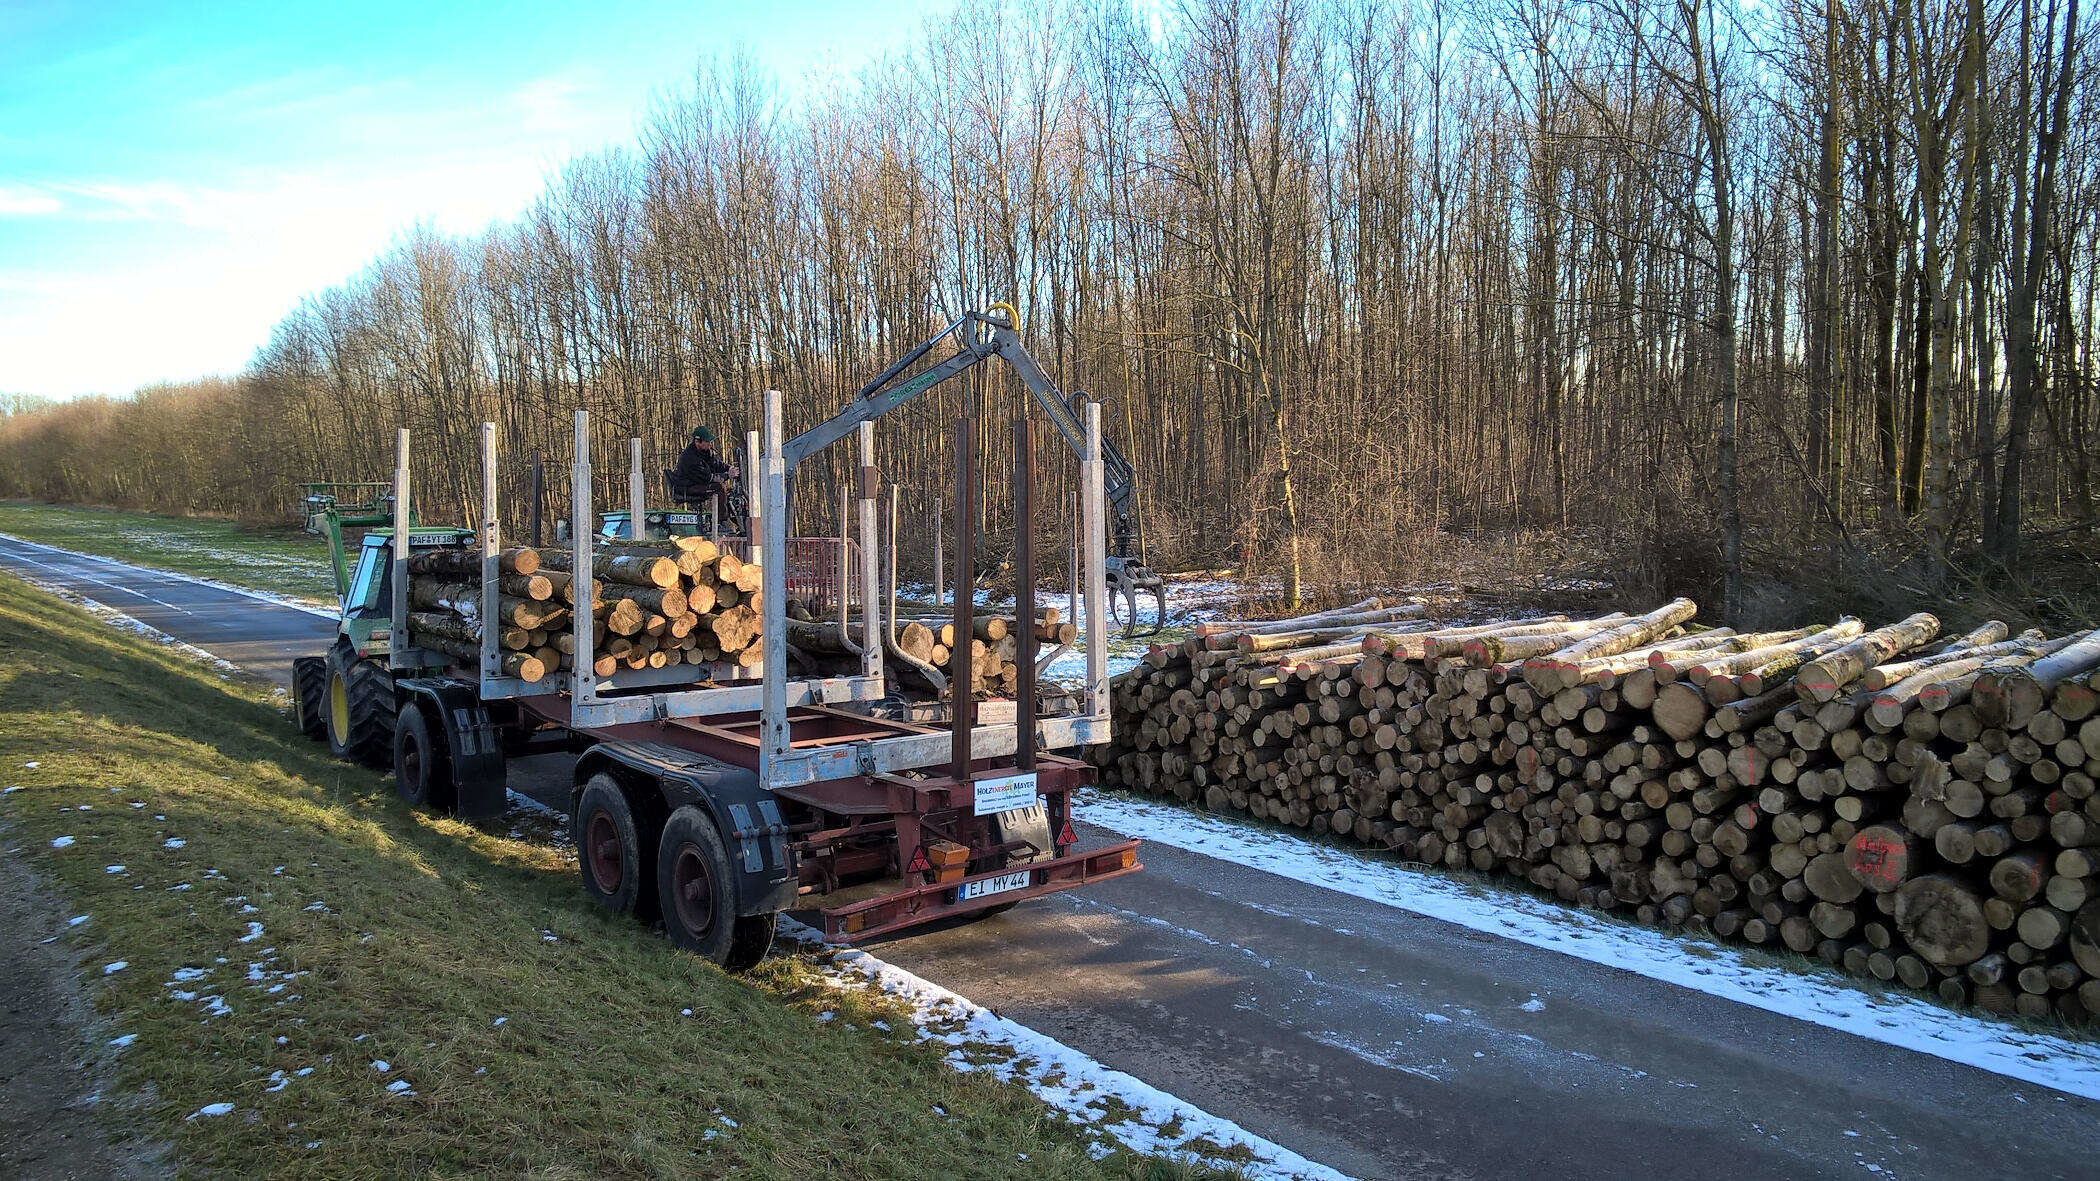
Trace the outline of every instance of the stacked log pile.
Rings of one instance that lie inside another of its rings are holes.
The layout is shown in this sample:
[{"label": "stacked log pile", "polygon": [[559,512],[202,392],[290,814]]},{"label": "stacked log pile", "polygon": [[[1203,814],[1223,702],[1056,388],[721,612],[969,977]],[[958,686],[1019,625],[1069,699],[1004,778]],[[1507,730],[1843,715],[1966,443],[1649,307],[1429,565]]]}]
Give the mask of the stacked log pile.
[{"label": "stacked log pile", "polygon": [[[574,664],[573,613],[582,594],[594,619],[594,674],[607,677],[623,669],[726,664],[749,669],[760,665],[760,570],[698,537],[657,544],[603,543],[592,550],[592,576],[578,585],[572,550],[518,548],[505,550],[499,559],[498,641],[505,673],[533,683]],[[440,550],[412,555],[410,562],[410,643],[473,665],[478,663],[482,620],[480,556],[467,550]]]},{"label": "stacked log pile", "polygon": [[[983,616],[975,618],[967,646],[972,695],[981,698],[1012,697],[1017,690],[1021,673],[1018,663],[1021,624],[1014,616]],[[852,619],[844,630],[836,620],[809,620],[806,613],[790,607],[789,642],[799,660],[820,671],[841,672],[858,669],[856,645],[861,633],[859,618]],[[953,619],[901,617],[895,630],[897,649],[918,663],[938,670],[944,677],[950,674],[959,644]],[[1076,642],[1077,626],[1064,620],[1059,608],[1039,608],[1035,629],[1039,660],[1058,647]],[[897,676],[923,682],[909,662],[891,662],[887,667]]]},{"label": "stacked log pile", "polygon": [[2083,1021],[2100,1005],[2100,632],[2050,639],[1992,624],[1949,638],[1930,614],[1871,628],[1854,619],[1763,635],[1694,629],[1694,605],[1683,599],[1642,615],[1517,620],[1464,626],[1335,621],[1335,616],[1200,631],[1183,644],[1157,650],[1114,683],[1115,741],[1089,750],[1107,785],[1156,793],[1373,845],[1434,865],[1515,875],[1570,902],[1801,954],[1991,1011]]}]

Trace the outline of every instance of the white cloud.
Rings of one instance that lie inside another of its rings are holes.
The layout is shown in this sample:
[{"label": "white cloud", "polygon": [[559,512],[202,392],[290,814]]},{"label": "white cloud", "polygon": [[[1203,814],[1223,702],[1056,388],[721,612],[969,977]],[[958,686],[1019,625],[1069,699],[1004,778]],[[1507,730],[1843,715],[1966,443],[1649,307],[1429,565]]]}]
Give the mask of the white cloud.
[{"label": "white cloud", "polygon": [[238,372],[303,295],[341,282],[365,266],[411,225],[421,220],[446,233],[472,233],[498,219],[516,216],[544,185],[544,163],[523,152],[495,152],[410,162],[395,170],[344,177],[314,173],[290,174],[245,189],[82,181],[50,186],[66,195],[62,215],[37,223],[55,234],[70,223],[134,222],[156,240],[151,248],[104,258],[46,261],[41,268],[0,269],[0,388],[63,397],[92,393],[123,393],[153,381]]},{"label": "white cloud", "polygon": [[33,189],[0,187],[0,216],[39,216],[59,213],[63,208],[63,203],[50,193]]}]

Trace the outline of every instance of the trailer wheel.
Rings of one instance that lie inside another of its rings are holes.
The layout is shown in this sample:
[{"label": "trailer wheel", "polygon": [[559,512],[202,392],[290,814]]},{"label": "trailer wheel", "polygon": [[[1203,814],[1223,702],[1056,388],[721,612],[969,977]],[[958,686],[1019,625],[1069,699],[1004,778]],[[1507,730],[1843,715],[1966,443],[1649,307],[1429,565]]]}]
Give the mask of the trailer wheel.
[{"label": "trailer wheel", "polygon": [[776,934],[777,914],[770,912],[759,916],[740,916],[737,920],[730,950],[722,965],[727,972],[740,973],[752,970],[767,957]]},{"label": "trailer wheel", "polygon": [[375,766],[384,765],[393,748],[396,706],[391,674],[371,661],[360,659],[343,648],[332,649],[327,658],[326,733],[331,751],[338,757]]},{"label": "trailer wheel", "polygon": [[675,944],[736,972],[746,971],[763,960],[772,942],[777,915],[740,916],[733,868],[727,851],[711,818],[697,806],[685,805],[673,812],[666,822],[658,849],[656,872],[660,905],[667,934]]},{"label": "trailer wheel", "polygon": [[301,732],[310,739],[325,739],[327,735],[327,703],[329,672],[326,658],[320,656],[296,657],[293,663],[293,693],[296,715]]},{"label": "trailer wheel", "polygon": [[449,758],[442,739],[433,732],[427,712],[420,706],[411,705],[396,721],[393,760],[397,794],[412,806],[451,811],[456,797]]},{"label": "trailer wheel", "polygon": [[578,798],[572,819],[572,838],[577,847],[580,874],[586,894],[608,911],[649,919],[655,894],[653,849],[644,846],[634,812],[624,792],[612,777],[603,773],[591,776]]}]

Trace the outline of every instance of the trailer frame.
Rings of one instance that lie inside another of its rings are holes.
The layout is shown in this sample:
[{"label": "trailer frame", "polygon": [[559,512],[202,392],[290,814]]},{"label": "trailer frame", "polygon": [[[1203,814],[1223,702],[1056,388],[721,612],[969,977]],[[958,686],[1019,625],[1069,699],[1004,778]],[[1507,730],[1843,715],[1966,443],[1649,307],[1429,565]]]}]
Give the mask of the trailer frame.
[{"label": "trailer frame", "polygon": [[[386,651],[401,710],[423,710],[422,729],[442,735],[446,751],[421,753],[425,763],[470,751],[472,810],[484,810],[501,790],[500,756],[492,773],[487,757],[493,732],[513,746],[534,735],[579,751],[572,812],[586,884],[607,837],[581,814],[588,787],[615,782],[633,826],[660,831],[684,808],[699,809],[718,832],[729,859],[695,889],[731,894],[738,922],[764,920],[768,942],[774,912],[893,877],[896,886],[819,911],[818,926],[830,941],[874,938],[1139,871],[1135,839],[1078,851],[1070,797],[1094,772],[1078,759],[1039,753],[1109,740],[1107,541],[1100,405],[1085,404],[1076,557],[1081,570],[1086,676],[1075,715],[1037,717],[1034,676],[1022,676],[1012,723],[976,724],[965,678],[950,677],[952,727],[942,729],[855,711],[884,697],[886,686],[874,420],[901,399],[872,410],[858,402],[792,441],[784,436],[782,393],[767,390],[761,429],[746,440],[760,483],[746,536],[763,576],[760,669],[693,666],[594,675],[595,622],[588,607],[572,611],[572,669],[533,684],[503,674],[496,627],[483,626],[478,669],[463,677],[450,657],[409,646],[407,547],[395,546],[390,571],[395,641]],[[847,676],[790,678],[786,635],[787,563],[766,558],[789,553],[790,481],[801,462],[848,434],[857,436],[858,480],[848,505],[857,512],[858,585],[860,670]],[[472,540],[481,560],[481,618],[497,618],[502,534],[498,511],[495,425],[482,424],[480,518]],[[591,418],[575,411],[570,520],[592,522]],[[1033,445],[1025,411],[1015,420],[1017,528],[1032,536]],[[399,429],[392,505],[400,537],[411,509],[411,435]],[[597,539],[590,529],[572,529],[573,569],[588,580]],[[954,606],[964,635],[974,607],[965,562],[958,562]],[[639,447],[630,448],[630,520],[645,516]],[[1028,546],[1015,612],[1034,620],[1033,557]],[[969,473],[975,422],[958,422],[959,472]],[[957,547],[966,556],[975,539],[965,523]]]}]

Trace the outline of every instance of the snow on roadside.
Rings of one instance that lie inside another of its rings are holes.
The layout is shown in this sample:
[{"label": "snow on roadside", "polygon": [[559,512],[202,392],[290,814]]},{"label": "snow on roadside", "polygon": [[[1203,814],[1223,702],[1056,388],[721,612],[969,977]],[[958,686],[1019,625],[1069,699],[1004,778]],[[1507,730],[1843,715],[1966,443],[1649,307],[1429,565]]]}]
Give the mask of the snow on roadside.
[{"label": "snow on roadside", "polygon": [[[1024,1025],[998,1015],[953,992],[861,950],[826,946],[813,928],[783,918],[780,933],[829,953],[823,969],[827,982],[838,988],[872,988],[908,1004],[922,1037],[955,1047],[948,1056],[949,1066],[962,1071],[980,1071],[1003,1082],[1017,1082],[1083,1127],[1102,1128],[1133,1151],[1203,1164],[1240,1168],[1253,1177],[1339,1179],[1343,1175],[1094,1059]],[[1214,1154],[1233,1148],[1252,1154],[1251,1165]]]},{"label": "snow on roadside", "polygon": [[1075,800],[1076,819],[1111,831],[1258,870],[1810,1023],[2081,1097],[2100,1100],[2100,1045],[2023,1031],[2004,1022],[1949,1011],[1918,998],[1867,991],[1836,979],[1753,963],[1739,948],[1648,928],[1519,893],[1475,885],[1388,860],[1190,809],[1086,789]]},{"label": "snow on roadside", "polygon": [[[143,570],[153,574],[197,585],[212,587],[261,601],[289,607],[333,620],[338,614],[337,609],[315,600],[263,591],[222,581],[137,563],[128,563],[103,556],[32,541],[1,532],[0,539],[49,552],[129,570]],[[243,561],[251,560],[250,555],[228,555],[191,546],[192,551],[211,553],[216,556],[238,557]],[[46,584],[37,583],[46,590],[53,589]]]}]

